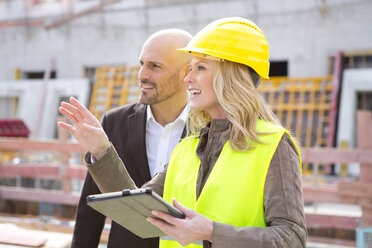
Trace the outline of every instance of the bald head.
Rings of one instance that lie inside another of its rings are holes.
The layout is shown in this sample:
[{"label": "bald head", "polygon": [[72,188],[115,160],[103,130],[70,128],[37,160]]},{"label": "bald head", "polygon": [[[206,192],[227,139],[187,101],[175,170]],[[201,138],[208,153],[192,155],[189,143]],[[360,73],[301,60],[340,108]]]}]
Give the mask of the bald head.
[{"label": "bald head", "polygon": [[143,46],[140,56],[150,56],[155,59],[169,61],[172,65],[182,66],[190,62],[191,56],[183,52],[176,50],[186,46],[192,38],[191,34],[181,29],[164,29],[153,34],[146,40]]},{"label": "bald head", "polygon": [[177,29],[166,29],[155,33],[147,39],[141,51],[140,60],[141,67],[138,76],[141,86],[141,92],[140,101],[144,104],[148,104],[152,106],[160,106],[167,107],[172,106],[176,112],[182,110],[186,103],[188,94],[186,90],[187,86],[184,82],[184,78],[187,74],[188,70],[188,65],[191,60],[191,55],[177,50],[186,46],[193,36],[183,30]]},{"label": "bald head", "polygon": [[149,37],[146,41],[144,45],[144,46],[150,42],[154,40],[160,40],[169,41],[178,45],[182,47],[182,46],[186,46],[191,39],[192,39],[192,35],[184,30],[180,29],[172,28],[174,29],[166,29],[156,32]]}]

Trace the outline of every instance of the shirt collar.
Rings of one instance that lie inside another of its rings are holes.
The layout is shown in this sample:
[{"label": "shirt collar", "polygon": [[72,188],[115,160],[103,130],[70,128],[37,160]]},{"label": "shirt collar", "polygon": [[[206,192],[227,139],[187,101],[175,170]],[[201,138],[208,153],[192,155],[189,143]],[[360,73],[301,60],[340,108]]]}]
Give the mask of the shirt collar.
[{"label": "shirt collar", "polygon": [[155,119],[153,115],[151,110],[150,105],[147,105],[147,120],[145,121],[149,122],[151,119],[155,121]]},{"label": "shirt collar", "polygon": [[[181,113],[173,123],[178,121],[179,120],[184,121],[182,122],[186,123],[190,109],[188,102],[185,107]],[[155,119],[151,110],[150,105],[147,105],[147,113],[146,122],[149,122],[151,120],[157,123]]]}]

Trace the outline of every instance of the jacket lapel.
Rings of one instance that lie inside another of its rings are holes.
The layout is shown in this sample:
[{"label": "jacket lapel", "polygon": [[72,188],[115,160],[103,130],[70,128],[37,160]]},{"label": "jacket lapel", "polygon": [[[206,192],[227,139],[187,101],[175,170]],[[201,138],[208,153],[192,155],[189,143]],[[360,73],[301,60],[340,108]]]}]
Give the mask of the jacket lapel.
[{"label": "jacket lapel", "polygon": [[[139,173],[144,181],[145,182],[150,181],[151,177],[149,169],[146,148],[146,138],[145,140],[146,132],[146,105],[139,104],[137,108],[133,114],[128,116],[128,123],[129,131],[128,135],[130,147],[131,155],[135,163]],[[139,187],[142,185],[138,185]]]}]

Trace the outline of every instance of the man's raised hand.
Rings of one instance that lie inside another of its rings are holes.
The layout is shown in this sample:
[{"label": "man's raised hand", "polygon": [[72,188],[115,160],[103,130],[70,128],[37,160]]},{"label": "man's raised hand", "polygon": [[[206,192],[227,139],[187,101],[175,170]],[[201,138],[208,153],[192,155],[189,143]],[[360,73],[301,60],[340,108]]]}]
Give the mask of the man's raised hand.
[{"label": "man's raised hand", "polygon": [[65,102],[61,102],[61,107],[60,105],[59,110],[73,125],[68,124],[63,122],[58,121],[58,126],[67,130],[72,134],[82,147],[91,153],[98,160],[103,157],[106,153],[110,145],[108,138],[103,129],[100,123],[91,112],[76,99],[73,97],[69,98],[70,103]]}]

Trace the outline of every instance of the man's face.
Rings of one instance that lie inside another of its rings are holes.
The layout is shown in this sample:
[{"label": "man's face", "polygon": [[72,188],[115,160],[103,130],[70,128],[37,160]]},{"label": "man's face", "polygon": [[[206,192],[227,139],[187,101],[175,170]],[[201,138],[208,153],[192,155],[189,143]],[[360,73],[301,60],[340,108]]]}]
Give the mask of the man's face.
[{"label": "man's face", "polygon": [[169,99],[182,90],[185,90],[185,86],[183,82],[182,72],[180,70],[179,61],[177,61],[177,55],[178,51],[170,49],[166,49],[166,46],[160,42],[150,42],[145,45],[140,56],[140,65],[141,65],[138,77],[141,87],[141,92],[140,101],[141,103],[150,105],[160,103]]}]

